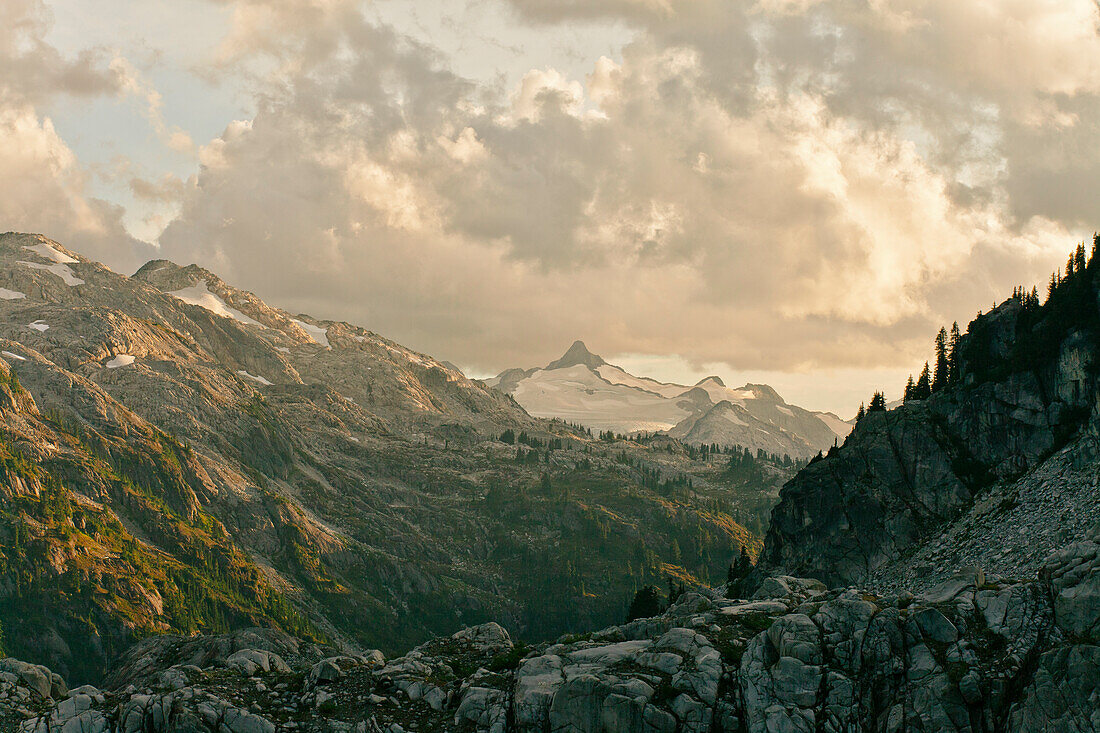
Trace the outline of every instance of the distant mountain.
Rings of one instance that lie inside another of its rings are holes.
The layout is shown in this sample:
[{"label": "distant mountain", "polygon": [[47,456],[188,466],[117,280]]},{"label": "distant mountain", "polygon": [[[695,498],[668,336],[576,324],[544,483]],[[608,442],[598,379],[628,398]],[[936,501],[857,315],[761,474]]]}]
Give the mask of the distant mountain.
[{"label": "distant mountain", "polygon": [[805,459],[829,447],[847,435],[852,426],[832,413],[813,412],[787,403],[770,386],[749,384],[732,390],[717,376],[708,376],[692,387],[636,376],[592,353],[579,339],[558,359],[541,368],[507,370],[484,383],[511,395],[527,412],[536,417],[557,418],[600,431],[610,430],[616,433],[665,432],[688,443],[737,446]]}]

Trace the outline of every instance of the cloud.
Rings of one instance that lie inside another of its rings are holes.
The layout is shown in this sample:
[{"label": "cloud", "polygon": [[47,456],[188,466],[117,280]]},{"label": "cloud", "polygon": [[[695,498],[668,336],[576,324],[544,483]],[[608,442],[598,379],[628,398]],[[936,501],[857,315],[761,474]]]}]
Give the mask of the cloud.
[{"label": "cloud", "polygon": [[[578,22],[585,17],[619,17],[641,29],[619,59],[596,58],[586,79],[571,79],[553,69],[534,69],[504,95],[455,76],[432,49],[369,20],[347,2],[238,3],[219,63],[265,69],[254,119],[232,124],[199,152],[202,168],[160,241],[168,257],[201,262],[274,301],[325,316],[353,319],[416,347],[482,370],[542,362],[579,335],[604,353],[675,353],[696,364],[724,362],[738,369],[894,368],[923,361],[927,338],[942,323],[967,316],[1019,282],[1040,281],[1093,219],[1086,196],[1059,197],[1050,187],[1095,181],[1100,164],[1092,147],[1097,96],[1095,5],[1018,0],[961,8],[950,2],[632,2],[538,3],[513,0],[521,14],[539,22]],[[1059,149],[1066,139],[1077,145],[1078,156]]]},{"label": "cloud", "polygon": [[634,40],[613,57],[595,57],[583,77],[549,66],[530,69],[511,89],[459,77],[436,49],[367,17],[355,0],[213,0],[229,23],[214,58],[202,72],[211,82],[238,86],[248,95],[250,112],[199,146],[170,119],[150,73],[103,49],[65,57],[43,41],[51,19],[39,1],[15,0],[0,8],[0,164],[12,172],[0,186],[0,216],[9,228],[42,229],[95,257],[133,264],[136,244],[122,229],[120,209],[90,196],[85,171],[40,109],[51,94],[110,95],[139,101],[159,144],[192,155],[198,166],[193,178],[125,165],[114,176],[160,236],[161,255],[203,265],[279,304],[318,315],[357,321],[409,345],[482,371],[545,362],[578,336],[604,354],[676,354],[688,365],[728,364],[735,370],[833,370],[869,374],[919,364],[939,324],[965,318],[1017,284],[1041,281],[1078,237],[1098,226],[1090,194],[1100,185],[1100,56],[1097,7],[1087,0],[982,2],[867,0],[498,0],[545,33],[562,33],[597,20],[630,27]]},{"label": "cloud", "polygon": [[126,233],[122,223],[122,208],[88,194],[88,176],[69,147],[58,134],[51,119],[35,107],[60,93],[87,97],[118,92],[122,86],[117,74],[106,65],[103,52],[90,50],[68,59],[43,40],[51,19],[44,5],[34,0],[11,0],[0,5],[0,172],[0,228],[40,232],[64,242],[89,256],[131,266],[147,255],[148,250]]},{"label": "cloud", "polygon": [[148,255],[148,250],[127,234],[121,223],[122,209],[87,195],[85,177],[72,152],[56,132],[50,119],[39,117],[29,105],[18,106],[0,105],[0,196],[0,221],[4,230],[41,232],[91,257],[132,266]]},{"label": "cloud", "polygon": [[193,154],[195,147],[190,135],[177,126],[169,125],[165,122],[163,111],[164,104],[162,96],[125,57],[117,56],[110,61],[108,69],[115,75],[120,93],[133,95],[143,100],[146,106],[146,117],[156,135],[166,147],[178,153]]},{"label": "cloud", "polygon": [[0,97],[7,103],[37,103],[59,92],[87,96],[116,91],[119,87],[119,80],[105,65],[105,53],[97,48],[83,51],[74,59],[65,58],[43,39],[52,21],[49,11],[41,0],[6,0],[0,7]]}]

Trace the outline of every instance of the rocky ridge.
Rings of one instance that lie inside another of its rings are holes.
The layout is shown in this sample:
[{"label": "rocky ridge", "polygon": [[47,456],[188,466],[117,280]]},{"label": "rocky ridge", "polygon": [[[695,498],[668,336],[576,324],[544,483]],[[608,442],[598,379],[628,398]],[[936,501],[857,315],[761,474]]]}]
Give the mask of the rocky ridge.
[{"label": "rocky ridge", "polygon": [[827,590],[820,582],[789,577],[768,578],[748,601],[727,597],[730,588],[686,593],[662,615],[531,648],[517,644],[493,622],[430,641],[401,657],[385,660],[381,654],[326,656],[329,651],[259,630],[228,637],[153,638],[129,651],[112,677],[114,688],[66,690],[62,681],[44,669],[9,659],[0,662],[0,722],[22,733],[217,731],[272,733],[279,731],[609,731],[933,731],[1042,731],[1097,730],[1100,722],[1100,532],[1100,525],[1048,558],[1038,576],[1020,583],[982,574],[961,574],[926,592],[881,596],[857,589]]}]

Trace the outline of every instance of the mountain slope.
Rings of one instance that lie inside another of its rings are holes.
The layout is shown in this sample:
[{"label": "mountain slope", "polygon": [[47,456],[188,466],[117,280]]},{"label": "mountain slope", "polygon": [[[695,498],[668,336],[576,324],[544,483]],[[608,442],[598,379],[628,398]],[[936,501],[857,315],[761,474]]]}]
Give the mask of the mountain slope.
[{"label": "mountain slope", "polygon": [[[735,486],[714,462],[673,444],[652,449],[636,442],[609,445],[563,425],[534,419],[507,396],[469,380],[451,367],[356,326],[284,312],[198,268],[156,260],[129,279],[37,235],[3,234],[0,245],[0,359],[16,376],[26,403],[5,418],[14,460],[38,477],[8,482],[10,495],[29,502],[0,525],[0,617],[8,650],[81,679],[96,679],[113,653],[151,632],[225,631],[246,624],[268,625],[354,649],[373,646],[395,651],[477,620],[497,619],[528,638],[545,638],[569,628],[590,628],[618,617],[635,586],[674,575],[691,582],[720,578],[740,547],[760,543],[731,517],[759,504],[758,487]],[[92,513],[112,539],[78,530]],[[499,440],[504,433],[521,434],[523,444]],[[67,459],[49,458],[59,445]]]},{"label": "mountain slope", "polygon": [[1100,519],[1098,449],[1100,393],[1096,377],[1100,359],[1099,259],[1094,255],[1086,265],[1081,253],[1079,266],[1060,283],[1045,304],[1019,294],[971,323],[959,342],[948,385],[927,399],[911,401],[894,410],[868,413],[840,448],[808,466],[783,489],[767,538],[759,574],[786,572],[818,577],[831,584],[861,583],[873,587],[924,587],[967,565],[1021,578],[1037,571],[1047,555]]},{"label": "mountain slope", "polygon": [[582,341],[576,341],[563,356],[543,368],[507,370],[484,383],[510,395],[533,416],[560,419],[596,430],[620,433],[663,432],[691,444],[735,446],[806,459],[846,436],[851,426],[830,413],[816,413],[786,403],[770,386],[749,384],[737,389],[727,388],[719,377],[707,377],[694,386],[665,383],[645,377],[637,377],[591,353]]}]

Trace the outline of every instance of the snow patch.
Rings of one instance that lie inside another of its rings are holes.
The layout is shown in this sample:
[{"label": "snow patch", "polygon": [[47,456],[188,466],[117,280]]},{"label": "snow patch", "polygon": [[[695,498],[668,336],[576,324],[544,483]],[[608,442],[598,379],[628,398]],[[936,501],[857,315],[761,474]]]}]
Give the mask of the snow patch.
[{"label": "snow patch", "polygon": [[0,288],[0,298],[8,300],[13,300],[26,298],[25,294],[21,292],[11,290],[4,288]]},{"label": "snow patch", "polygon": [[36,320],[36,321],[28,325],[29,328],[42,332],[47,331],[50,327],[49,325],[44,323],[40,320]]},{"label": "snow patch", "polygon": [[235,373],[243,377],[257,382],[266,386],[271,386],[274,384],[263,377],[254,375],[245,370],[239,370]]},{"label": "snow patch", "polygon": [[105,364],[106,367],[112,369],[127,366],[133,364],[135,360],[134,356],[126,354],[119,354]]},{"label": "snow patch", "polygon": [[319,344],[326,348],[331,348],[327,336],[327,329],[316,326],[297,319],[290,319],[295,323],[305,330],[314,342]]},{"label": "snow patch", "polygon": [[66,264],[56,264],[48,265],[24,261],[18,261],[18,263],[32,268],[47,271],[62,278],[66,285],[71,286],[81,285],[86,282],[82,279],[78,278]]},{"label": "snow patch", "polygon": [[278,346],[280,347],[276,347],[276,350],[287,354],[291,353],[291,351],[288,347]]},{"label": "snow patch", "polygon": [[775,408],[780,412],[792,417],[794,417],[794,413],[788,408],[780,405]]},{"label": "snow patch", "polygon": [[27,359],[20,355],[4,350],[6,351],[0,351],[0,355],[4,356],[11,359],[15,359],[20,361],[24,361]]},{"label": "snow patch", "polygon": [[643,377],[636,377],[615,366],[608,364],[603,364],[596,369],[597,373],[609,382],[613,384],[626,386],[655,393],[667,398],[677,397],[691,389],[682,385],[670,384]]},{"label": "snow patch", "polygon": [[191,287],[171,292],[169,294],[189,304],[202,307],[218,315],[236,320],[249,325],[264,327],[262,324],[230,306],[218,296],[210,291],[205,280]]},{"label": "snow patch", "polygon": [[80,261],[63,253],[46,243],[43,242],[35,245],[24,246],[25,249],[32,251],[44,258],[58,264],[74,264]]}]

